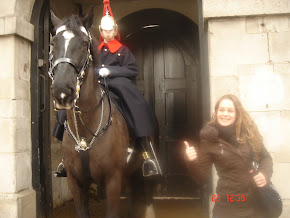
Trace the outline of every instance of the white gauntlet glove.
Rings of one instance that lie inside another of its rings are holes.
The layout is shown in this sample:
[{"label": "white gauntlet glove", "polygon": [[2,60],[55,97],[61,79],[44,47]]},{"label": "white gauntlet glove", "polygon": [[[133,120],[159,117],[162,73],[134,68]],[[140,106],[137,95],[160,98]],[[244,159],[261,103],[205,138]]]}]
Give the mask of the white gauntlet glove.
[{"label": "white gauntlet glove", "polygon": [[101,68],[99,71],[99,75],[102,77],[106,77],[110,75],[110,71],[106,68]]}]

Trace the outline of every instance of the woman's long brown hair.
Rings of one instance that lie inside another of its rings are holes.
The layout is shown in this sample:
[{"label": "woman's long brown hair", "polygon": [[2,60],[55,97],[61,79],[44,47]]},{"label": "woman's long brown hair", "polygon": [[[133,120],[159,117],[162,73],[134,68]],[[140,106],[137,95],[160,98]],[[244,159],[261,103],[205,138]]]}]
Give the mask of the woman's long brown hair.
[{"label": "woman's long brown hair", "polygon": [[262,144],[263,144],[263,138],[260,133],[257,127],[257,126],[246,110],[245,110],[240,101],[236,96],[231,94],[227,94],[227,95],[222,96],[217,102],[215,106],[215,110],[211,120],[208,124],[217,124],[217,114],[218,108],[222,100],[227,99],[231,100],[233,102],[236,109],[236,137],[239,143],[243,144],[244,143],[249,143],[253,149],[253,151],[256,153],[257,159],[258,157],[257,153],[260,152]]}]

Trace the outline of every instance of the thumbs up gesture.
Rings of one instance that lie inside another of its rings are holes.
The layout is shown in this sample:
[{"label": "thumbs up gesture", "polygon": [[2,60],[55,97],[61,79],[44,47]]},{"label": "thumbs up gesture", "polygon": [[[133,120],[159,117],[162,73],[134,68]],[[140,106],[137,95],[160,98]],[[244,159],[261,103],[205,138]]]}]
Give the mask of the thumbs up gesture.
[{"label": "thumbs up gesture", "polygon": [[185,146],[186,150],[185,149],[186,158],[190,161],[192,161],[196,159],[197,158],[197,154],[195,149],[194,147],[189,145],[187,141],[184,141]]}]

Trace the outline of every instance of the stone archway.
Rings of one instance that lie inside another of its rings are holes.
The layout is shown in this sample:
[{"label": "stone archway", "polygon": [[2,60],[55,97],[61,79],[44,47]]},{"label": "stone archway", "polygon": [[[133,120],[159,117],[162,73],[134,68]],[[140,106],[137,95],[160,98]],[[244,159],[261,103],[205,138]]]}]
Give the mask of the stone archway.
[{"label": "stone archway", "polygon": [[[39,166],[33,165],[39,161],[37,154],[38,148],[32,145],[39,142],[39,134],[34,132],[33,129],[38,128],[39,122],[38,112],[34,114],[33,102],[39,101],[40,96],[38,93],[38,85],[33,83],[39,83],[32,71],[39,67],[43,62],[38,54],[32,57],[30,52],[34,51],[32,44],[35,40],[35,30],[39,28],[36,23],[31,24],[34,16],[36,16],[35,9],[39,8],[38,14],[45,0],[17,0],[13,1],[7,0],[2,0],[0,4],[2,9],[0,12],[0,46],[1,50],[0,59],[0,63],[6,68],[0,73],[3,86],[1,88],[0,102],[3,109],[0,119],[2,130],[2,146],[0,146],[0,163],[3,168],[2,170],[4,175],[0,182],[0,204],[1,208],[0,215],[7,217],[15,217],[19,216],[28,217],[36,217],[40,214],[37,210],[37,190],[32,178],[38,177],[38,172]],[[41,188],[41,186],[36,187]]]},{"label": "stone archway", "polygon": [[198,26],[185,16],[173,11],[162,9],[146,9],[129,15],[118,22],[120,27],[121,38],[124,44],[128,46],[133,52],[136,58],[140,73],[137,79],[137,84],[154,111],[159,123],[159,156],[163,170],[165,181],[158,196],[169,197],[200,197],[199,191],[187,174],[183,159],[182,141],[186,139],[192,139],[198,134],[200,123],[200,108],[198,107],[199,95],[199,45]]}]

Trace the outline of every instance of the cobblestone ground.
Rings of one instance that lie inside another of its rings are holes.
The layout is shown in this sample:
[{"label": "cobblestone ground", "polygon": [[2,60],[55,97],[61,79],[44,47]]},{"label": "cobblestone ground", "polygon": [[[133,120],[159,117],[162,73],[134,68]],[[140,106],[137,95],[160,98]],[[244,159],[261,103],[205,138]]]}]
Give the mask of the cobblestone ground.
[{"label": "cobblestone ground", "polygon": [[[154,207],[156,218],[205,218],[202,214],[202,209],[200,201],[196,200],[161,200],[157,199],[159,200],[154,200]],[[105,205],[104,200],[95,199],[94,197],[90,197],[90,216],[93,218],[105,218]],[[73,201],[71,201],[66,203],[62,206],[53,210],[53,218],[75,218],[75,211]],[[126,207],[125,200],[121,200],[121,204],[120,217],[125,218],[126,211]]]}]

